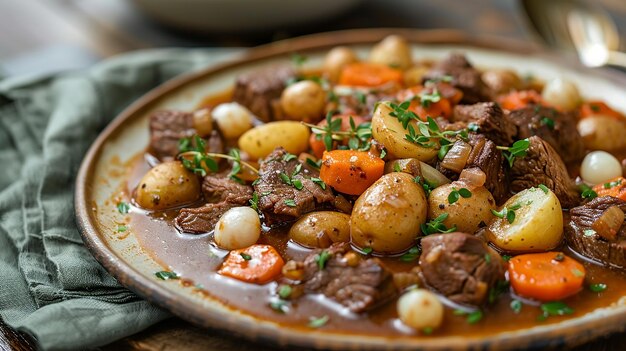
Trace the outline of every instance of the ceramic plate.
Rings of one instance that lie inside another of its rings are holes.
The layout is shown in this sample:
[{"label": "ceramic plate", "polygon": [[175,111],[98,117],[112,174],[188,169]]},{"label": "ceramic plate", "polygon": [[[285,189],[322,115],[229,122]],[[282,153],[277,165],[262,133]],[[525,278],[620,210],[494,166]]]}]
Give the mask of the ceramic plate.
[{"label": "ceramic plate", "polygon": [[216,299],[195,292],[193,286],[186,286],[178,281],[162,281],[155,279],[154,272],[163,270],[163,262],[159,262],[139,245],[136,234],[142,228],[133,228],[120,234],[116,227],[125,220],[115,207],[116,198],[125,188],[129,176],[127,167],[148,145],[148,115],[159,109],[193,110],[206,95],[219,93],[232,86],[237,75],[263,66],[289,61],[289,54],[296,51],[309,57],[307,65],[313,67],[320,65],[325,51],[334,45],[350,45],[364,58],[372,44],[393,33],[402,35],[413,43],[414,58],[441,58],[451,51],[462,51],[480,67],[495,67],[512,68],[523,74],[532,74],[547,80],[559,76],[569,78],[578,85],[582,94],[588,98],[600,98],[626,112],[626,80],[619,74],[588,70],[556,59],[527,46],[508,41],[504,44],[497,41],[471,38],[452,31],[423,31],[392,29],[377,29],[327,33],[278,42],[249,51],[243,58],[175,79],[153,90],[128,108],[106,128],[91,147],[82,164],[77,180],[75,201],[77,221],[85,243],[99,262],[122,284],[148,300],[183,318],[201,326],[217,328],[254,340],[269,341],[275,344],[313,347],[323,349],[355,348],[366,349],[424,349],[433,350],[474,349],[505,349],[579,344],[608,333],[623,330],[626,325],[626,296],[612,305],[560,323],[542,324],[523,330],[492,332],[487,331],[478,336],[449,337],[388,337],[340,334],[319,330],[305,330],[277,324],[230,308]]}]

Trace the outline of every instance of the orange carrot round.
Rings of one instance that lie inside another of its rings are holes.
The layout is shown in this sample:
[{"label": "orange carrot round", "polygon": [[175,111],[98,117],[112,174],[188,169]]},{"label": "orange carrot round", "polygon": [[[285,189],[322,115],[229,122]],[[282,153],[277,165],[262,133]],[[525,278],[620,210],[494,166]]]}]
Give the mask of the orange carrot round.
[{"label": "orange carrot round", "polygon": [[271,245],[253,245],[247,248],[231,251],[217,273],[250,283],[262,284],[273,280],[281,274],[284,261],[278,252]]},{"label": "orange carrot round", "polygon": [[[326,149],[322,137],[318,138],[319,134],[312,133],[310,137],[309,142],[313,155],[317,157],[318,159],[322,157],[323,153]],[[333,116],[333,120],[339,117],[342,121],[341,124],[340,131],[349,131],[351,127],[350,124],[350,118],[351,116],[356,127],[366,121],[363,117],[350,115],[336,115],[338,116]],[[317,125],[324,128],[327,124],[326,118],[317,124]],[[343,144],[347,146],[347,138]]]},{"label": "orange carrot round", "polygon": [[606,196],[610,196],[618,198],[622,200],[626,201],[626,179],[623,177],[618,177],[608,181],[604,183],[595,185],[593,189],[598,195],[600,197]]},{"label": "orange carrot round", "polygon": [[624,120],[624,116],[622,114],[608,106],[608,105],[601,101],[589,101],[582,104],[580,108],[580,117],[585,118],[590,116],[599,114],[615,118],[620,120]]},{"label": "orange carrot round", "polygon": [[511,285],[518,295],[542,301],[554,301],[562,299],[575,294],[581,290],[585,276],[585,270],[582,264],[567,256],[560,252],[547,252],[543,253],[526,254],[513,257],[509,262],[508,272]]},{"label": "orange carrot round", "polygon": [[401,84],[403,80],[403,76],[401,71],[381,64],[359,62],[350,64],[344,67],[340,75],[339,82],[340,85],[358,86],[378,86],[390,82],[394,82]]},{"label": "orange carrot round", "polygon": [[543,100],[540,94],[533,90],[524,90],[522,91],[514,91],[508,94],[499,97],[498,101],[503,109],[512,110],[520,109],[525,107],[531,104],[536,104],[547,105]]},{"label": "orange carrot round", "polygon": [[345,150],[335,150],[331,151],[324,151],[320,173],[320,177],[326,184],[343,193],[353,195],[359,195],[363,192],[379,178],[383,175],[385,163],[382,159],[365,151]]}]

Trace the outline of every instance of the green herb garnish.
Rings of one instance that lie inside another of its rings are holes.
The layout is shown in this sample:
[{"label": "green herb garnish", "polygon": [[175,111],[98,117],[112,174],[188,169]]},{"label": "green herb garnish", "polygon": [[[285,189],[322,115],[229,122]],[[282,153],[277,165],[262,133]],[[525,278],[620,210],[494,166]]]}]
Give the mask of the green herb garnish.
[{"label": "green herb garnish", "polygon": [[602,292],[606,290],[607,289],[607,285],[603,283],[596,283],[598,284],[593,284],[589,285],[589,289],[593,292]]},{"label": "green herb garnish", "polygon": [[416,246],[414,246],[405,253],[399,258],[402,262],[410,262],[414,261],[419,257],[421,253],[420,249]]},{"label": "green herb garnish", "polygon": [[580,184],[579,188],[581,192],[581,198],[591,200],[597,197],[598,195],[591,187],[586,184],[582,183],[583,184]]},{"label": "green herb garnish", "polygon": [[539,184],[538,187],[546,194],[550,193],[549,192],[549,188],[543,184]]},{"label": "green herb garnish", "polygon": [[507,160],[512,169],[514,162],[516,158],[522,158],[527,155],[527,151],[530,145],[529,139],[522,139],[524,140],[519,140],[514,143],[511,147],[497,146],[497,149],[501,150],[503,155]]},{"label": "green herb garnish", "polygon": [[270,302],[270,307],[275,311],[283,314],[288,312],[287,302],[279,299],[280,300],[275,300]]},{"label": "green herb garnish", "polygon": [[546,117],[542,117],[540,121],[542,125],[544,125],[548,127],[550,129],[554,129],[555,127],[555,122],[553,119]]},{"label": "green herb garnish", "polygon": [[492,209],[491,211],[493,215],[499,218],[506,219],[511,224],[513,223],[516,217],[515,211],[521,208],[521,204],[517,203],[515,204],[509,208],[505,207],[500,211],[496,211]]},{"label": "green herb garnish", "polygon": [[521,301],[515,299],[511,301],[510,306],[513,311],[515,314],[519,314],[520,313],[522,308],[522,304]]},{"label": "green herb garnish", "polygon": [[442,223],[447,219],[449,215],[448,213],[443,213],[434,219],[426,223],[421,225],[421,230],[423,235],[428,235],[438,233],[450,233],[456,231],[456,226],[450,227],[452,228],[448,228]]},{"label": "green herb garnish", "polygon": [[311,317],[308,326],[311,328],[319,328],[323,326],[328,322],[330,318],[326,315],[323,316],[318,318],[314,317]]},{"label": "green herb garnish", "polygon": [[559,301],[550,302],[541,304],[540,308],[543,313],[537,318],[540,321],[545,321],[548,317],[553,316],[560,316],[572,314],[574,310],[564,303]]},{"label": "green herb garnish", "polygon": [[471,198],[472,194],[470,190],[466,188],[457,189],[453,187],[452,190],[448,196],[448,201],[450,205],[453,204],[458,201],[460,197],[467,198]]},{"label": "green herb garnish", "polygon": [[292,199],[286,199],[285,201],[284,199],[284,204],[290,207],[295,207],[297,206],[294,200]]},{"label": "green herb garnish", "polygon": [[177,275],[177,273],[170,271],[158,271],[160,272],[156,272],[155,275],[158,279],[165,280],[173,280],[181,278]]},{"label": "green herb garnish", "polygon": [[119,225],[117,229],[118,232],[123,232],[127,231],[128,227],[127,229],[127,226],[123,225]]},{"label": "green herb garnish", "polygon": [[117,204],[117,206],[118,212],[122,214],[126,214],[129,212],[130,208],[129,204],[125,202],[122,201]]},{"label": "green herb garnish", "polygon": [[314,259],[317,263],[318,267],[319,270],[323,270],[326,266],[327,262],[331,257],[332,255],[326,250],[322,250],[321,252],[314,257]]},{"label": "green herb garnish", "polygon": [[285,299],[289,298],[292,292],[292,287],[289,285],[284,284],[284,285],[279,286],[278,291],[278,295],[283,299]]},{"label": "green herb garnish", "polygon": [[252,256],[246,253],[242,253],[244,252],[240,253],[240,255],[244,260],[248,261],[252,259]]}]

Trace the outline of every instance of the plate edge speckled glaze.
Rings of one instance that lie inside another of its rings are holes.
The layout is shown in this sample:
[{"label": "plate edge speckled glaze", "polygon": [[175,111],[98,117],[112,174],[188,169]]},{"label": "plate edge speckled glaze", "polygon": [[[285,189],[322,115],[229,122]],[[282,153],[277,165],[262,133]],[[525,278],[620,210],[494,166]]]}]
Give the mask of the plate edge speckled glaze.
[{"label": "plate edge speckled glaze", "polygon": [[104,145],[126,122],[147,109],[157,100],[178,88],[234,67],[296,51],[304,53],[308,50],[317,50],[338,45],[372,44],[390,34],[398,34],[417,44],[457,44],[531,55],[591,74],[622,85],[626,85],[626,75],[600,70],[591,71],[566,60],[548,54],[529,44],[495,38],[475,38],[453,30],[371,29],[363,29],[318,34],[281,41],[252,49],[237,59],[196,72],[175,78],[155,88],[127,108],[109,124],[93,143],[82,162],[76,181],[75,205],[76,221],[86,246],[102,266],[123,285],[150,301],[170,311],[180,317],[201,326],[219,329],[254,340],[266,342],[282,346],[289,345],[328,349],[395,349],[458,350],[481,349],[498,350],[566,345],[573,346],[606,334],[626,330],[626,306],[611,307],[557,324],[553,324],[512,332],[501,333],[485,338],[448,337],[444,338],[404,338],[398,339],[346,334],[337,334],[295,329],[260,320],[248,315],[232,310],[214,299],[207,309],[199,310],[191,300],[183,298],[171,290],[162,288],[157,281],[149,279],[127,264],[109,247],[98,230],[90,203],[95,165]]}]

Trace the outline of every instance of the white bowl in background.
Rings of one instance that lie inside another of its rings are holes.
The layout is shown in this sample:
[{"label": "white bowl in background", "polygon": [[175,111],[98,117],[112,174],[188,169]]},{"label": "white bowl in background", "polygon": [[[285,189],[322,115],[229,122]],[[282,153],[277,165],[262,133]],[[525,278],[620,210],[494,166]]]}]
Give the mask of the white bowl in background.
[{"label": "white bowl in background", "polygon": [[292,27],[337,15],[348,10],[362,0],[174,0],[131,0],[137,7],[156,20],[162,23],[176,28],[204,32],[218,31],[237,32],[260,30],[270,30]]}]

